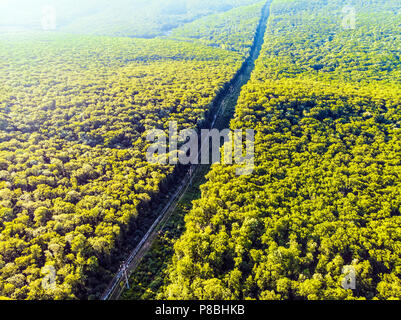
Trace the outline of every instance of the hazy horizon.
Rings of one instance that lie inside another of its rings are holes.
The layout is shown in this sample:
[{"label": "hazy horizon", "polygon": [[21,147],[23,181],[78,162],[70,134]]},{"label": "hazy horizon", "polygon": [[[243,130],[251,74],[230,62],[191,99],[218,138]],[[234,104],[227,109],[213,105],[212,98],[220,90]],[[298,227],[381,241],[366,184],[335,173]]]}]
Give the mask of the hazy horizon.
[{"label": "hazy horizon", "polygon": [[[89,34],[143,36],[153,36],[161,34],[164,30],[168,30],[184,22],[188,22],[209,14],[226,11],[235,7],[260,2],[256,0],[221,1],[199,0],[117,0],[112,2],[104,0],[36,0],[32,1],[26,0],[2,0],[0,4],[0,28],[20,28],[38,31],[44,29],[43,24],[51,22],[51,30],[65,32]],[[153,27],[152,34],[147,34]]]}]

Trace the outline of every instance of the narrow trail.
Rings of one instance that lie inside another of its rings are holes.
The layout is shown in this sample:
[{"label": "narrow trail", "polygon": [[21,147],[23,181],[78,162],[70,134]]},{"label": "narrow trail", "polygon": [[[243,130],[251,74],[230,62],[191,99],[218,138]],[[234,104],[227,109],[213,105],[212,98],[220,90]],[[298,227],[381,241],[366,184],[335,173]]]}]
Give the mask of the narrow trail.
[{"label": "narrow trail", "polygon": [[[142,259],[151,247],[160,229],[171,216],[179,201],[185,196],[186,192],[199,172],[201,165],[192,165],[184,178],[166,205],[141,241],[128,257],[123,263],[106,290],[101,296],[101,300],[118,300],[125,289],[126,282],[130,275],[135,271]],[[232,80],[228,89],[215,99],[215,112],[212,118],[210,127],[220,129],[227,128],[230,120],[235,112],[235,108],[243,86],[247,84],[255,67],[255,62],[259,56],[263,43],[270,11],[271,0],[269,0],[263,8],[261,17],[250,54],[243,64],[241,68]],[[201,149],[209,148],[209,140],[201,142]]]}]

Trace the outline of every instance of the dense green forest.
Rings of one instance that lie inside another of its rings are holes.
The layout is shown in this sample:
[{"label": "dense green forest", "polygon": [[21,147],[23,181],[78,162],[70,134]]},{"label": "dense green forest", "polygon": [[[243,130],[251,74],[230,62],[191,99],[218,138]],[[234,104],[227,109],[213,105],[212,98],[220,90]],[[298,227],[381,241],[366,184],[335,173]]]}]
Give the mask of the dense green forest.
[{"label": "dense green forest", "polygon": [[[217,124],[224,123],[236,107],[230,129],[256,129],[255,168],[251,175],[236,176],[237,165],[200,166],[169,220],[157,230],[159,235],[130,279],[131,288],[123,294],[122,299],[250,299],[254,300],[401,299],[401,4],[399,0],[275,0],[271,1],[249,0],[3,0],[0,9],[0,299],[98,299],[123,262],[148,231],[187,173],[188,167],[147,163],[148,129],[168,130],[170,120],[178,122],[179,129],[208,127],[223,100],[230,110],[221,110]],[[265,4],[271,5],[262,51],[256,62],[255,43],[259,44],[264,31],[260,12]],[[46,5],[55,7],[56,28],[44,31],[41,23]],[[345,270],[355,269],[356,289],[344,289]],[[251,79],[239,80],[253,69]]]},{"label": "dense green forest", "polygon": [[[221,48],[214,48],[201,43],[169,39],[140,39],[19,30],[0,34],[0,184],[0,297],[16,299],[55,299],[96,298],[105,289],[120,260],[131,246],[135,246],[158,213],[157,206],[167,199],[174,185],[177,168],[147,163],[145,156],[147,148],[146,135],[148,129],[168,129],[168,121],[177,121],[180,128],[201,128],[207,121],[215,98],[238,71],[244,60],[244,54]],[[252,43],[256,26],[248,23],[248,14],[243,20],[246,36],[241,37],[248,45]],[[215,6],[205,6],[214,10],[226,10],[250,1],[223,1]],[[55,270],[55,288],[43,286],[43,281],[49,280],[50,270]]]},{"label": "dense green forest", "polygon": [[224,49],[248,54],[253,42],[254,34],[260,19],[260,13],[265,2],[264,1],[257,4],[233,9],[227,12],[211,15],[197,20],[191,23],[186,24],[181,27],[172,30],[170,37],[175,39],[191,41],[199,41],[200,43],[215,47],[220,47]]},{"label": "dense green forest", "polygon": [[[149,165],[146,161],[146,130],[154,127],[163,128],[169,120],[175,120],[183,127],[194,127],[202,120],[214,96],[233,75],[240,64],[240,58],[228,51],[165,40],[142,41],[138,40],[64,36],[47,38],[42,36],[30,42],[15,38],[11,40],[1,39],[1,68],[0,115],[0,291],[2,295],[20,299],[84,297],[89,289],[107,285],[107,279],[99,276],[103,268],[108,268],[113,251],[122,245],[122,236],[132,221],[151,199],[161,199],[160,186],[174,168]],[[57,271],[57,291],[44,292],[41,283],[43,276],[40,271],[44,265],[53,265]]]},{"label": "dense green forest", "polygon": [[[175,254],[166,276],[166,284],[160,298],[179,299],[401,299],[401,213],[401,132],[401,66],[400,59],[401,37],[401,3],[394,0],[355,1],[356,28],[345,29],[342,24],[343,14],[342,9],[349,1],[301,0],[273,0],[263,51],[250,81],[243,89],[231,128],[256,128],[256,168],[251,176],[235,176],[236,166],[214,165],[202,190],[202,195],[186,218],[186,232],[174,246]],[[344,267],[353,267],[356,273],[356,290],[343,289]]]}]

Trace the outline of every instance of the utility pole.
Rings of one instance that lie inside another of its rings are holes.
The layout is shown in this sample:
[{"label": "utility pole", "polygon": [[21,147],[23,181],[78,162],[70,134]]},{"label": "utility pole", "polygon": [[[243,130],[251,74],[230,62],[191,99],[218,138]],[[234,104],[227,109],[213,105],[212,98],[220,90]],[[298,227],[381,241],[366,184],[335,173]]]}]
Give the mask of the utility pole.
[{"label": "utility pole", "polygon": [[127,289],[130,289],[129,284],[127,273],[127,269],[125,264],[123,264],[123,271],[125,278]]},{"label": "utility pole", "polygon": [[189,171],[189,176],[192,177],[193,173],[193,168],[191,165]]}]

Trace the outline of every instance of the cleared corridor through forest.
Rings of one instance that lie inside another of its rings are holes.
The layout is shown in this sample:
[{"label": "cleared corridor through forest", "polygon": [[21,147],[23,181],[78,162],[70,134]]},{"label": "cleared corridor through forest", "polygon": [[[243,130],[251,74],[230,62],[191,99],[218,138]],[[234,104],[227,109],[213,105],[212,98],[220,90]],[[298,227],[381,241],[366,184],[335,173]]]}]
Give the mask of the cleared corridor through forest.
[{"label": "cleared corridor through forest", "polygon": [[[125,288],[126,281],[139,265],[142,259],[151,248],[153,243],[157,236],[161,226],[163,226],[174,213],[178,203],[185,197],[191,184],[195,184],[207,174],[208,170],[204,170],[204,165],[194,165],[189,169],[188,173],[178,185],[176,190],[166,205],[161,211],[158,217],[140,242],[124,262],[101,297],[102,300],[114,300],[119,299]],[[235,108],[243,86],[247,84],[255,67],[255,62],[259,57],[264,41],[264,37],[270,12],[271,0],[269,0],[263,8],[262,13],[249,56],[244,62],[241,68],[232,80],[226,90],[217,95],[212,108],[215,112],[211,116],[209,127],[219,129],[227,128],[235,111]],[[209,148],[209,140],[201,142],[201,149],[205,148]]]}]

